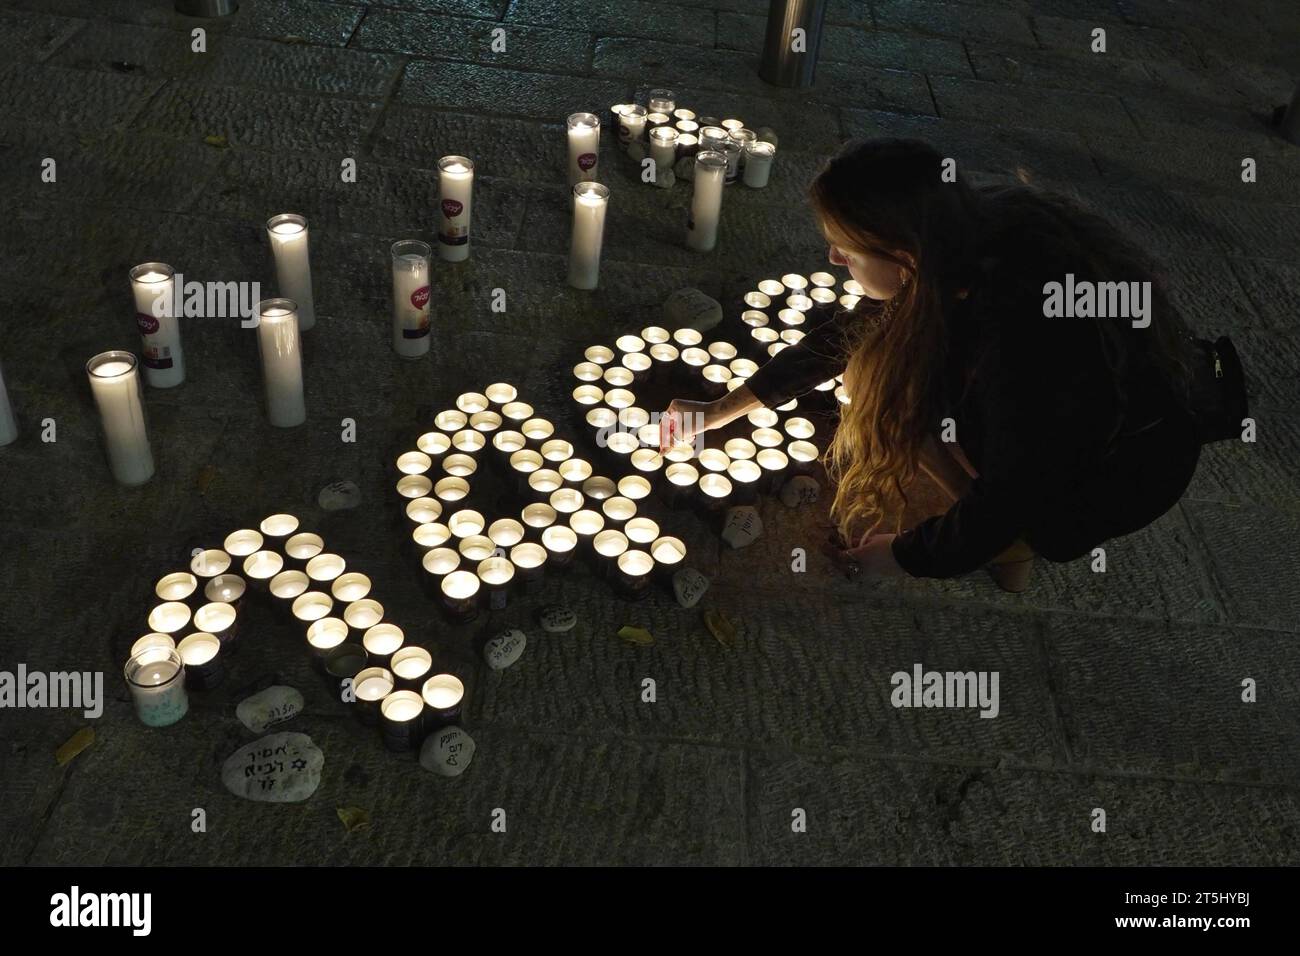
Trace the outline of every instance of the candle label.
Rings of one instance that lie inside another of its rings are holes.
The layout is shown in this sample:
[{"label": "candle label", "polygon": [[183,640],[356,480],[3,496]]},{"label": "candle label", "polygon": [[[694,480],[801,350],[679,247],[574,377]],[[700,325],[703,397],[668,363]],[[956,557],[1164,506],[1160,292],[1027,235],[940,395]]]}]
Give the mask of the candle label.
[{"label": "candle label", "polygon": [[450,199],[443,199],[441,202],[441,208],[445,218],[452,219],[462,214],[464,208],[462,203],[456,200]]},{"label": "candle label", "polygon": [[414,291],[410,298],[411,303],[415,308],[423,310],[427,307],[430,296],[430,286],[424,286]]},{"label": "candle label", "polygon": [[430,286],[423,286],[412,293],[409,299],[412,309],[403,311],[401,323],[401,334],[404,339],[418,339],[430,335],[430,319],[429,312]]},{"label": "candle label", "polygon": [[151,315],[141,312],[137,312],[136,317],[137,325],[141,333],[145,335],[151,335],[157,333],[160,327],[158,319]]},{"label": "candle label", "polygon": [[579,168],[585,172],[592,170],[597,165],[597,154],[593,153],[583,153],[578,156],[577,161]]}]

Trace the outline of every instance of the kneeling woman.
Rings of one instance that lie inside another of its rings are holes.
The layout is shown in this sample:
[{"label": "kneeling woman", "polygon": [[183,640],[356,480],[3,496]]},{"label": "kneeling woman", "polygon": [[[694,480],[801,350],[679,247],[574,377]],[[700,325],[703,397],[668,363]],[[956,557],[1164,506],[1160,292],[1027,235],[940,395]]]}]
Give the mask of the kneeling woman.
[{"label": "kneeling woman", "polygon": [[[1175,505],[1191,479],[1201,449],[1189,410],[1190,341],[1142,255],[1104,220],[1058,198],[1021,186],[980,189],[942,180],[942,156],[921,141],[883,140],[851,145],[819,174],[810,193],[835,265],[846,267],[867,293],[856,306],[815,328],[799,344],[779,352],[744,385],[711,404],[675,400],[667,411],[681,414],[682,436],[724,425],[762,405],[777,406],[842,373],[849,400],[827,454],[827,469],[838,485],[831,513],[849,547],[840,554],[852,568],[874,574],[952,577],[987,566],[1003,588],[1023,590],[1036,554],[1053,561],[1075,560],[1108,539],[1141,529]],[[1130,282],[1129,316],[1065,318],[1047,306],[1049,283],[1067,284]],[[906,502],[905,490],[920,468],[953,499],[949,510],[897,534]]]}]

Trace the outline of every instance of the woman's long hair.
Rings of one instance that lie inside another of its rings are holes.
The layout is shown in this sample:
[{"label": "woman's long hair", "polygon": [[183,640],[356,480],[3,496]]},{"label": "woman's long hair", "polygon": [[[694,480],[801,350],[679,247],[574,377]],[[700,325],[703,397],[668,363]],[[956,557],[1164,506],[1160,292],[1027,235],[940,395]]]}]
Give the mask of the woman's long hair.
[{"label": "woman's long hair", "polygon": [[1105,220],[1066,200],[1020,184],[979,190],[970,188],[929,144],[917,140],[883,139],[850,144],[824,168],[811,186],[811,202],[829,239],[842,250],[880,256],[899,265],[905,282],[894,298],[885,304],[864,298],[855,309],[865,320],[852,323],[844,383],[850,402],[841,408],[841,420],[828,450],[827,466],[838,485],[830,513],[848,539],[859,530],[878,531],[891,514],[897,531],[907,504],[906,488],[916,475],[921,446],[938,428],[951,388],[949,313],[979,274],[980,260],[995,249],[1051,250],[1079,276],[1111,281],[1151,281],[1151,327],[1131,336],[1128,323],[1096,322],[1104,354],[1114,374],[1119,429],[1122,425],[1126,371],[1139,353],[1183,397],[1189,377],[1182,324],[1145,256]]}]

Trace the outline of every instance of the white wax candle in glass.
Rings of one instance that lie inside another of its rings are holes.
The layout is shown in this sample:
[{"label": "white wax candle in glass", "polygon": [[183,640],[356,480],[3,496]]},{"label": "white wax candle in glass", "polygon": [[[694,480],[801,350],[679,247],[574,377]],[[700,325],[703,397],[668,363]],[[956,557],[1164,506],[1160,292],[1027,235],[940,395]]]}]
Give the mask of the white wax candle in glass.
[{"label": "white wax candle in glass", "polygon": [[442,157],[438,162],[440,193],[438,225],[439,255],[445,261],[463,261],[469,257],[474,163],[465,156],[450,155]]},{"label": "white wax candle in glass", "polygon": [[569,183],[572,187],[580,182],[596,180],[598,172],[598,155],[600,128],[599,118],[592,113],[580,112],[568,115],[567,122]]},{"label": "white wax candle in glass", "polygon": [[304,398],[299,316],[299,307],[294,299],[278,298],[265,300],[258,304],[258,342],[263,370],[265,395],[269,422],[276,427],[292,427],[302,424],[307,418]]},{"label": "white wax candle in glass", "polygon": [[131,692],[137,716],[147,726],[158,727],[170,725],[181,719],[188,712],[188,698],[184,687],[183,664],[179,654],[174,648],[161,657],[158,647],[150,647],[131,657],[125,668],[125,677]]},{"label": "white wax candle in glass", "polygon": [[596,289],[598,282],[605,219],[610,193],[608,187],[594,182],[581,182],[573,187],[573,227],[569,261],[568,284],[579,289]]},{"label": "white wax candle in glass", "polygon": [[646,126],[648,110],[643,106],[637,105],[626,105],[619,114],[619,141],[624,147],[628,147],[633,143],[642,139]]},{"label": "white wax candle in glass", "polygon": [[185,370],[178,317],[176,313],[174,269],[168,264],[157,262],[149,262],[134,267],[129,273],[135,306],[137,324],[142,336],[142,359],[145,380],[151,387],[165,388],[177,386],[185,380]]},{"label": "white wax candle in glass", "polygon": [[296,326],[299,331],[309,330],[315,326],[314,303],[309,252],[309,234],[307,220],[302,215],[287,213],[270,218],[266,226],[273,254],[277,276],[277,286],[280,296],[296,304]]},{"label": "white wax candle in glass", "polygon": [[393,311],[392,318],[392,340],[395,353],[405,358],[416,358],[428,353],[430,345],[430,264],[432,249],[428,244],[418,240],[401,240],[391,246]]},{"label": "white wax candle in glass", "polygon": [[676,159],[677,143],[679,136],[679,131],[671,126],[661,126],[651,130],[649,135],[650,149],[650,156],[653,161],[657,177],[672,169]]},{"label": "white wax candle in glass", "polygon": [[695,251],[710,252],[716,245],[724,185],[727,168],[727,158],[721,151],[703,149],[696,155],[693,185],[694,186],[686,232],[686,246]]},{"label": "white wax candle in glass", "polygon": [[675,91],[667,89],[651,89],[647,95],[647,107],[649,111],[667,114],[673,114],[677,108]]},{"label": "white wax candle in glass", "polygon": [[99,411],[107,455],[113,476],[121,485],[134,486],[147,482],[154,475],[154,462],[148,436],[136,357],[127,351],[110,351],[98,354],[87,362],[86,369],[92,393]]}]

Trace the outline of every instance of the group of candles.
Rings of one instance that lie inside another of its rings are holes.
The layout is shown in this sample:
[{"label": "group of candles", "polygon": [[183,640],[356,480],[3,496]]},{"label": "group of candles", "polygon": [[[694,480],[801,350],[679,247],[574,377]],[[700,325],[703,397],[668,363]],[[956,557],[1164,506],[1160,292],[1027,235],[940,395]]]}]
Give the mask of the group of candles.
[{"label": "group of candles", "polygon": [[[687,551],[681,539],[662,534],[657,521],[638,513],[638,502],[651,494],[651,483],[643,474],[627,474],[619,481],[597,474],[591,463],[575,455],[573,444],[555,436],[555,425],[518,398],[517,390],[509,383],[494,383],[483,392],[458,395],[455,407],[436,414],[433,429],[419,436],[416,448],[397,457],[397,492],[405,499],[410,543],[420,556],[426,590],[439,598],[448,616],[457,622],[472,619],[482,607],[505,608],[511,590],[539,579],[547,570],[568,567],[576,555],[590,557],[600,575],[610,578],[624,595],[633,599],[645,593],[654,577],[667,578],[681,566]],[[520,498],[531,499],[518,515],[489,522],[479,511],[464,506],[479,457],[490,441],[492,453],[511,476]]]},{"label": "group of candles", "polygon": [[[240,529],[225,537],[221,548],[198,551],[186,571],[169,572],[155,583],[157,602],[148,615],[149,632],[134,642],[124,673],[140,720],[150,726],[166,726],[179,720],[188,711],[188,692],[211,689],[223,679],[226,663],[238,636],[239,616],[248,592],[268,595],[278,615],[301,625],[315,666],[364,723],[380,725],[386,745],[395,750],[414,749],[428,731],[457,722],[465,689],[454,675],[436,672],[431,652],[407,641],[403,629],[387,621],[383,605],[371,597],[371,579],[363,573],[348,570],[344,557],[325,551],[321,536],[300,530],[298,518],[288,514],[273,514],[262,521],[257,529]],[[343,694],[345,682],[350,682],[351,695]]]},{"label": "group of candles", "polygon": [[618,338],[613,349],[603,345],[590,346],[573,372],[579,383],[571,393],[585,421],[596,430],[598,443],[615,462],[625,463],[641,478],[648,493],[656,482],[661,496],[672,507],[692,505],[712,514],[730,505],[752,503],[760,492],[778,491],[788,476],[813,472],[819,453],[811,420],[787,415],[798,407],[798,398],[774,409],[762,408],[749,413],[750,437],[732,437],[720,448],[697,449],[695,442],[677,442],[666,451],[660,452],[660,425],[647,409],[636,406],[636,396],[627,386],[647,379],[656,366],[702,376],[708,393],[717,397],[742,385],[759,367],[754,360],[740,356],[735,345],[719,339],[704,346],[702,333],[686,327],[670,331],[654,326]]}]

